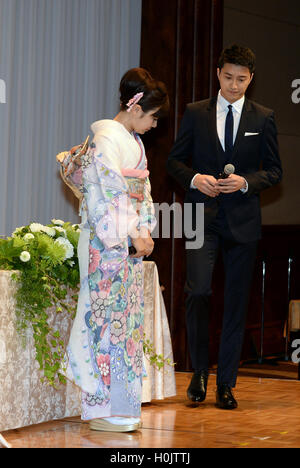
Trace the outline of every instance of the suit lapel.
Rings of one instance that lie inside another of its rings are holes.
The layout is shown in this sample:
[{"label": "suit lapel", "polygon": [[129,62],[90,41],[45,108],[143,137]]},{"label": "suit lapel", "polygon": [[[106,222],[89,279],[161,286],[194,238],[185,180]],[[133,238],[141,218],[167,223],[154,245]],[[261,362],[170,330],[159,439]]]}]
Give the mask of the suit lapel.
[{"label": "suit lapel", "polygon": [[223,162],[220,153],[220,144],[217,132],[216,115],[216,108],[217,98],[215,97],[211,99],[207,108],[207,112],[208,116],[207,118],[209,138],[212,146],[212,154],[215,154],[217,156],[218,168],[218,172],[222,172],[222,164]]},{"label": "suit lapel", "polygon": [[238,149],[242,140],[243,140],[246,129],[247,130],[249,119],[249,113],[250,113],[252,109],[251,104],[247,98],[245,98],[244,106],[243,107],[239,125],[234,145],[233,149],[232,158],[230,159],[234,160],[238,153]]}]

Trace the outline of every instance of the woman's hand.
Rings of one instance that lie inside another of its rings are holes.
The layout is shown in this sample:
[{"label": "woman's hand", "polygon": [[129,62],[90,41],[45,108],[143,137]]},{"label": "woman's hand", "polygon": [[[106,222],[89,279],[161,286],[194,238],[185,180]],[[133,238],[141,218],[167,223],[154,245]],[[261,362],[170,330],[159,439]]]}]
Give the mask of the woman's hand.
[{"label": "woman's hand", "polygon": [[145,255],[148,257],[152,252],[154,248],[154,242],[151,236],[151,235],[150,231],[146,228],[142,226],[140,230],[141,236],[145,241],[146,243],[147,252],[149,252]]},{"label": "woman's hand", "polygon": [[154,248],[154,242],[152,238],[148,229],[142,227],[140,231],[139,232],[139,237],[133,238],[132,239],[132,243],[136,250],[136,254],[130,256],[133,258],[138,258],[144,256],[148,257],[152,252]]}]

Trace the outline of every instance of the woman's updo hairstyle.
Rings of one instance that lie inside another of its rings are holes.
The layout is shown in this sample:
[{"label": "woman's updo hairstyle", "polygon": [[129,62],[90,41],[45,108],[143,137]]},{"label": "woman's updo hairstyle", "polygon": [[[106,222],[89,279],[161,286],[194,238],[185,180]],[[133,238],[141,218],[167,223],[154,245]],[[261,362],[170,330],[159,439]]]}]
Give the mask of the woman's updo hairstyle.
[{"label": "woman's updo hairstyle", "polygon": [[133,68],[126,72],[122,78],[120,84],[120,96],[121,110],[126,111],[128,108],[127,103],[138,93],[144,93],[142,98],[138,102],[144,112],[146,113],[156,108],[160,109],[153,115],[158,118],[166,115],[169,109],[169,100],[166,87],[163,83],[154,79],[147,70],[140,68]]}]

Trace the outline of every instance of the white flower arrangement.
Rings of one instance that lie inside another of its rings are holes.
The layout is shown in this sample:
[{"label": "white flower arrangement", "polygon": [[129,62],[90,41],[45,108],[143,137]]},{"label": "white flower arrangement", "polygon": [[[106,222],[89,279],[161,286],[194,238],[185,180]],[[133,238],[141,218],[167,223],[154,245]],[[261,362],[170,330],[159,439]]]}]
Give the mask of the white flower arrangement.
[{"label": "white flower arrangement", "polygon": [[51,220],[52,224],[62,226],[66,223],[62,220],[57,219],[53,219]]},{"label": "white flower arrangement", "polygon": [[21,261],[25,263],[29,261],[31,258],[30,253],[26,251],[22,251],[19,258],[20,258]]},{"label": "white flower arrangement", "polygon": [[78,241],[80,233],[77,224],[73,227],[70,222],[54,219],[52,223],[45,225],[36,222],[16,228],[10,237],[0,240],[0,269],[12,271],[12,277],[16,282],[15,296],[17,319],[17,327],[22,337],[25,337],[24,331],[30,326],[34,326],[34,339],[36,351],[36,358],[41,369],[44,373],[43,380],[54,386],[61,382],[65,382],[65,377],[61,374],[59,365],[65,354],[65,349],[58,330],[52,329],[52,325],[48,321],[46,310],[50,305],[56,308],[57,313],[65,312],[74,317],[76,310],[76,303],[80,278],[77,254]]},{"label": "white flower arrangement", "polygon": [[32,233],[28,233],[24,235],[23,239],[27,242],[35,238],[33,234]]},{"label": "white flower arrangement", "polygon": [[65,256],[65,260],[72,258],[74,255],[74,249],[73,245],[69,242],[69,240],[63,237],[60,237],[56,239],[55,243],[57,243],[61,245],[65,248],[66,252]]},{"label": "white flower arrangement", "polygon": [[51,237],[54,237],[55,236],[56,232],[55,228],[50,227],[46,226],[42,226],[44,227],[40,230],[43,232],[44,232]]},{"label": "white flower arrangement", "polygon": [[51,239],[53,243],[64,247],[65,253],[63,261],[68,260],[68,266],[73,267],[75,263],[70,260],[74,258],[75,252],[74,247],[77,247],[78,238],[80,233],[79,225],[75,224],[71,225],[68,221],[66,224],[63,220],[57,219],[52,219],[51,225],[43,225],[43,224],[34,222],[26,226],[17,227],[12,234],[12,238],[17,238],[23,241],[24,245],[24,250],[17,257],[24,263],[29,262],[31,258],[31,254],[30,254],[32,243],[35,239],[39,242],[39,236],[46,234]]},{"label": "white flower arrangement", "polygon": [[[30,231],[34,233],[35,232],[42,232],[42,231],[44,227],[42,224],[38,223],[31,223],[29,226]],[[19,229],[21,229],[20,227]]]},{"label": "white flower arrangement", "polygon": [[63,228],[59,226],[55,226],[55,228],[54,228],[56,232],[63,233],[65,236],[66,234],[66,230]]},{"label": "white flower arrangement", "polygon": [[22,227],[17,227],[13,233],[12,232],[12,237],[14,237],[23,230],[24,227],[25,229],[25,226],[20,226]]}]

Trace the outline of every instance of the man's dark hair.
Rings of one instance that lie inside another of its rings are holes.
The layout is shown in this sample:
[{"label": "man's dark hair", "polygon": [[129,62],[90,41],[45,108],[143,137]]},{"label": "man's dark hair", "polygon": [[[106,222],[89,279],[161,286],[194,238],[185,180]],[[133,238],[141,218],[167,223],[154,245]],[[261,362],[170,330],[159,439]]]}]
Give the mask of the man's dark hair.
[{"label": "man's dark hair", "polygon": [[251,49],[237,45],[238,44],[234,44],[229,47],[222,50],[218,63],[218,67],[221,71],[226,62],[227,63],[243,66],[248,68],[251,74],[255,72],[255,65],[256,59],[255,55]]}]

